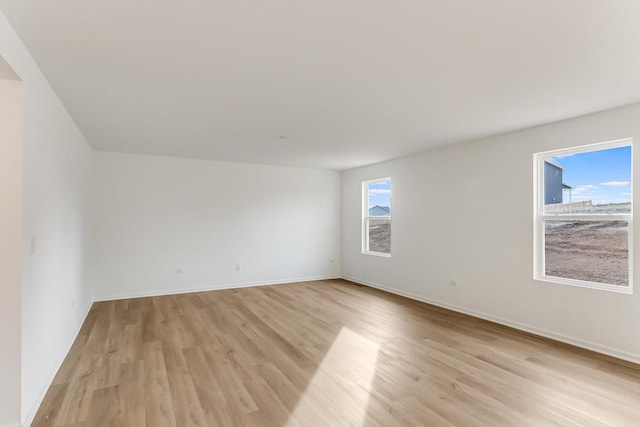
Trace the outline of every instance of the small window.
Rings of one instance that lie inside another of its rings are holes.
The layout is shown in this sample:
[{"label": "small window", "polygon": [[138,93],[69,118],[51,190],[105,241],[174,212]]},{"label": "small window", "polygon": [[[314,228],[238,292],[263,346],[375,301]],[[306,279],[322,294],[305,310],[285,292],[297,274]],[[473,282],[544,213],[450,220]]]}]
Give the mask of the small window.
[{"label": "small window", "polygon": [[535,154],[536,186],[534,279],[565,284],[628,293],[632,293],[633,282],[632,277],[632,139],[611,142]]},{"label": "small window", "polygon": [[383,178],[363,182],[363,253],[389,257],[391,253],[391,178]]}]

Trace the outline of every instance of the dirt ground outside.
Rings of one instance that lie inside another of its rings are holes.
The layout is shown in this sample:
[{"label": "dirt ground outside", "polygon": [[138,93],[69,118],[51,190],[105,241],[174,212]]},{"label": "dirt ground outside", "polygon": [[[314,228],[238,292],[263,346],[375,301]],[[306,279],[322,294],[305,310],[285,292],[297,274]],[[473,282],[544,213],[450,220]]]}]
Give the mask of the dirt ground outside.
[{"label": "dirt ground outside", "polygon": [[628,286],[628,226],[626,221],[546,221],[545,230],[545,275],[566,278],[624,286]]},{"label": "dirt ground outside", "polygon": [[375,220],[377,224],[372,220],[369,227],[369,250],[374,252],[387,253],[391,253],[391,248],[390,244],[391,240],[391,223],[388,221]]}]

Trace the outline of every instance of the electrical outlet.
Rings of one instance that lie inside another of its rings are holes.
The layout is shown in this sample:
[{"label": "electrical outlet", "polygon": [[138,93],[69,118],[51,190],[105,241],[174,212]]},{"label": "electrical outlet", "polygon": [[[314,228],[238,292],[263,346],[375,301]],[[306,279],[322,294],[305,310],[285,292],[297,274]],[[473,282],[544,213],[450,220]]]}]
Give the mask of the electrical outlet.
[{"label": "electrical outlet", "polygon": [[450,280],[449,285],[453,287],[457,287],[458,285],[458,281],[454,280]]},{"label": "electrical outlet", "polygon": [[181,275],[185,273],[184,272],[183,269],[177,269],[175,270],[177,275]]},{"label": "electrical outlet", "polygon": [[235,271],[239,271],[241,270],[241,266],[240,264],[236,264],[235,269],[237,270]]}]

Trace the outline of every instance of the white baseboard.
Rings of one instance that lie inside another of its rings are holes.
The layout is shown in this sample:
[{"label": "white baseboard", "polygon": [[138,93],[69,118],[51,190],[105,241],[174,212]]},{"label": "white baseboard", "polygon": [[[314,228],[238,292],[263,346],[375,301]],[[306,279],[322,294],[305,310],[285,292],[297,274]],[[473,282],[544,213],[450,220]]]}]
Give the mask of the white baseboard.
[{"label": "white baseboard", "polygon": [[635,354],[576,338],[552,331],[525,324],[471,309],[450,304],[442,301],[431,299],[412,293],[391,288],[368,281],[345,276],[343,276],[344,279],[359,284],[367,286],[422,302],[479,318],[551,339],[616,358],[638,364],[640,364],[640,355]]},{"label": "white baseboard", "polygon": [[6,424],[0,425],[0,427],[22,427],[22,424],[18,423],[9,423],[11,424]]},{"label": "white baseboard", "polygon": [[95,298],[94,302],[107,301],[135,298],[159,296],[211,291],[220,290],[242,288],[260,286],[266,286],[291,283],[325,280],[340,279],[340,276],[333,275],[329,276],[324,276],[306,277],[291,279],[263,281],[235,283],[233,284],[195,288],[185,288],[166,290],[147,291],[139,292],[134,292],[123,294],[115,294],[99,296]]},{"label": "white baseboard", "polygon": [[[69,352],[82,327],[93,304],[92,300],[86,309],[81,321],[77,327],[77,329],[71,340],[66,347],[66,350],[61,358],[56,365],[55,369],[51,372],[47,381],[41,390],[35,403],[30,410],[24,423],[25,426],[30,426],[42,402],[56,375]],[[16,424],[15,427],[22,427],[22,424]],[[9,426],[1,426],[5,427]]]}]

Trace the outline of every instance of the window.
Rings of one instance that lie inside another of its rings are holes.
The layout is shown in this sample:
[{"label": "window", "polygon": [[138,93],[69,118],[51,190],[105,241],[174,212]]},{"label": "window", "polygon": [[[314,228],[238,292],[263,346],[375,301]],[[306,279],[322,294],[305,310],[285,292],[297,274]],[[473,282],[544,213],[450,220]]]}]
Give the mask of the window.
[{"label": "window", "polygon": [[363,253],[389,257],[391,253],[391,178],[383,178],[363,182]]},{"label": "window", "polygon": [[628,293],[632,293],[632,235],[632,139],[616,141],[535,154],[535,240],[534,279],[565,284]]}]

